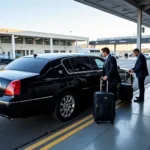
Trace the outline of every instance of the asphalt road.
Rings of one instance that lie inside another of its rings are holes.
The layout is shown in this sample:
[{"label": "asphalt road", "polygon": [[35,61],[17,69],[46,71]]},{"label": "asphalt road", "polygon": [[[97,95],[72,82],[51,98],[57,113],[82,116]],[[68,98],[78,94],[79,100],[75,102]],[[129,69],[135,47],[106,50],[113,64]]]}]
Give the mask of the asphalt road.
[{"label": "asphalt road", "polygon": [[[0,117],[0,150],[12,150],[17,148],[37,138],[42,135],[55,129],[60,127],[61,126],[65,124],[53,120],[50,115],[43,115],[41,116],[33,117],[25,119],[17,119],[13,121],[11,121],[2,117]],[[118,65],[121,67],[130,69],[131,68],[134,66],[135,60],[118,60]],[[134,90],[137,90],[138,88],[137,83],[137,79],[135,79],[134,86]],[[150,83],[150,78],[149,76],[146,80],[145,84]],[[148,61],[148,66],[150,72],[150,61]]]}]

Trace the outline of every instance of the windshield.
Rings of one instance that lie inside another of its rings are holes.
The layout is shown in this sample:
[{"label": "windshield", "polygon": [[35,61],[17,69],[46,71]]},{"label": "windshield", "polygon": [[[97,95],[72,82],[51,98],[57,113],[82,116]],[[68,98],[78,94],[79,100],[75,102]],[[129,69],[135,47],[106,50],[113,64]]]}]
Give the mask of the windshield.
[{"label": "windshield", "polygon": [[12,70],[23,71],[27,72],[40,73],[40,72],[48,62],[50,60],[45,59],[35,58],[21,58],[17,59],[9,64],[3,69],[6,70]]}]

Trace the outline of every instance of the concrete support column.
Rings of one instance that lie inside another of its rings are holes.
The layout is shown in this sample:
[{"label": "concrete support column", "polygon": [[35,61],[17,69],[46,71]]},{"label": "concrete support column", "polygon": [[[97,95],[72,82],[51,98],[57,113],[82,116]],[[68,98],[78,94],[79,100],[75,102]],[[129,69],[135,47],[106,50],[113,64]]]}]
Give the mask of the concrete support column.
[{"label": "concrete support column", "polygon": [[78,46],[77,40],[76,39],[75,46],[75,52],[77,52]]},{"label": "concrete support column", "polygon": [[116,44],[114,44],[114,54],[116,57]]},{"label": "concrete support column", "polygon": [[27,50],[24,50],[24,53],[26,57],[27,55]]},{"label": "concrete support column", "polygon": [[87,42],[87,49],[89,45],[89,39]]},{"label": "concrete support column", "polygon": [[52,54],[53,52],[53,38],[50,38],[50,48]]},{"label": "concrete support column", "polygon": [[15,58],[15,36],[13,34],[11,40],[12,38],[12,56],[14,60]]},{"label": "concrete support column", "polygon": [[137,25],[137,47],[141,52],[141,34],[142,20],[142,10],[139,9],[138,12]]}]

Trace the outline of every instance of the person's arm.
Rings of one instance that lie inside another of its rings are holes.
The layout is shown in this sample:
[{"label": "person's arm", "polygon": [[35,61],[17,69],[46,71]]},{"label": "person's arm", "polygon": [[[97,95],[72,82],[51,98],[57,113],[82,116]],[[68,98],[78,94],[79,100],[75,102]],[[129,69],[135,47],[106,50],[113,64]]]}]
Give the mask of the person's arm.
[{"label": "person's arm", "polygon": [[139,63],[137,67],[135,67],[132,69],[135,73],[142,69],[144,64],[144,57],[140,57],[139,59]]},{"label": "person's arm", "polygon": [[117,63],[115,58],[113,56],[110,61],[110,69],[108,73],[106,75],[108,78],[109,79],[113,73],[117,70]]}]

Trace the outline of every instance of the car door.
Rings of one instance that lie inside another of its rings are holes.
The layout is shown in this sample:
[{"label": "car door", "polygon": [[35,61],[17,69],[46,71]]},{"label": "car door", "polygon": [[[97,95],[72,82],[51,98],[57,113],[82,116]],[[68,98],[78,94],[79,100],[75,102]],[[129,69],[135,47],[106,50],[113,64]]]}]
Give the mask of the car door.
[{"label": "car door", "polygon": [[93,70],[92,75],[92,84],[94,85],[92,85],[94,89],[94,91],[99,91],[100,89],[100,79],[103,75],[103,70],[104,60],[102,58],[98,57],[89,57]]},{"label": "car door", "polygon": [[92,80],[93,80],[91,74],[92,76],[92,66],[88,57],[84,56],[85,57],[75,57],[70,59],[72,65],[74,69],[74,72],[81,82],[81,87],[83,92],[89,93],[90,92],[91,94],[91,89],[93,85]]}]

